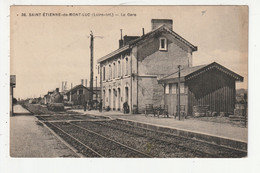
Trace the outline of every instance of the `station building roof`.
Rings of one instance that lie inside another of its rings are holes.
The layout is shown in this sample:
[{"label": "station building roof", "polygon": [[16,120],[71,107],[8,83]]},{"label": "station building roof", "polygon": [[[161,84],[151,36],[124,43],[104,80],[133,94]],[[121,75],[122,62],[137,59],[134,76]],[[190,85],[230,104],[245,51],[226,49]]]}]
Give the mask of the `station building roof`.
[{"label": "station building roof", "polygon": [[[209,64],[196,66],[192,67],[188,67],[180,69],[180,80],[181,82],[186,81],[192,79],[197,76],[203,73],[205,73],[212,69],[216,69],[222,72],[235,79],[235,81],[243,81],[243,77],[230,70],[219,64],[215,62]],[[175,71],[174,73],[167,75],[163,77],[158,80],[159,83],[173,83],[178,82],[178,71]]]},{"label": "station building roof", "polygon": [[[72,88],[66,92],[66,94],[71,92],[72,91],[77,90],[75,89],[83,88],[90,91],[90,87],[85,87],[84,85],[80,84],[78,85],[77,85]],[[97,87],[93,87],[93,91],[95,92],[96,91],[100,91],[100,87],[95,88]]]},{"label": "station building roof", "polygon": [[115,56],[116,56],[121,53],[128,50],[134,46],[138,44],[140,44],[148,39],[153,37],[158,33],[163,31],[171,35],[175,38],[180,41],[186,45],[191,48],[192,51],[197,51],[197,46],[195,46],[186,40],[175,32],[170,29],[163,24],[157,28],[139,37],[138,38],[128,42],[129,43],[120,48],[104,56],[97,60],[98,63],[102,63],[101,62],[109,59]]}]

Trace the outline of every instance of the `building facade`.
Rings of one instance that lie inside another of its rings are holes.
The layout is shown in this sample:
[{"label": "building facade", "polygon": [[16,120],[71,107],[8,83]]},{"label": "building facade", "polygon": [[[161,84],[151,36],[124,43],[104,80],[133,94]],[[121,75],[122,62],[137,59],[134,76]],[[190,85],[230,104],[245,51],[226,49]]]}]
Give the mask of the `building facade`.
[{"label": "building facade", "polygon": [[103,108],[109,107],[113,110],[122,111],[124,101],[128,103],[131,112],[143,112],[146,104],[152,104],[155,106],[164,105],[164,86],[158,82],[158,79],[177,70],[179,64],[183,67],[192,67],[192,52],[197,51],[197,47],[193,45],[172,30],[173,27],[172,20],[164,19],[152,19],[151,23],[152,27],[152,31],[139,37],[140,36],[125,36],[119,40],[119,49],[116,50],[98,60],[100,67],[101,91],[103,102]]}]

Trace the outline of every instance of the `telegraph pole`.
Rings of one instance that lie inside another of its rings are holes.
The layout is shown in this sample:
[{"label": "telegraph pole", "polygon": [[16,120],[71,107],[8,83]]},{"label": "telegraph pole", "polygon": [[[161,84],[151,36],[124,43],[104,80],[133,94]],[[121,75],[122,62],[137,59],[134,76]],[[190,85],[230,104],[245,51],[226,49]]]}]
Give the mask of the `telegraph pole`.
[{"label": "telegraph pole", "polygon": [[72,89],[71,91],[72,87],[73,84],[71,83],[70,96],[70,101],[69,99],[70,103],[72,100],[71,96],[72,98]]},{"label": "telegraph pole", "polygon": [[94,44],[94,38],[98,37],[100,38],[104,38],[101,36],[94,36],[92,31],[90,31],[90,102],[93,103],[93,60]]},{"label": "telegraph pole", "polygon": [[180,121],[180,67],[182,66],[178,65],[178,101],[177,99],[178,107],[178,117]]},{"label": "telegraph pole", "polygon": [[93,50],[94,38],[93,33],[91,30],[90,33],[91,31],[90,36],[90,102],[93,103]]},{"label": "telegraph pole", "polygon": [[96,77],[96,102],[97,100],[97,75]]}]

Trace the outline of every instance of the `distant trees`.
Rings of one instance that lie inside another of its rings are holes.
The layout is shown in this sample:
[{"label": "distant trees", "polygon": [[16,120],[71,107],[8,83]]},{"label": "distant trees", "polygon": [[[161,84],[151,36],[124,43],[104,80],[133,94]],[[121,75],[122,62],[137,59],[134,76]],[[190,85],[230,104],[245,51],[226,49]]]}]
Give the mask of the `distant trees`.
[{"label": "distant trees", "polygon": [[236,92],[236,103],[244,104],[247,103],[248,97],[248,91],[245,89],[238,89]]},{"label": "distant trees", "polygon": [[13,98],[13,104],[17,104],[17,99],[15,98]]}]

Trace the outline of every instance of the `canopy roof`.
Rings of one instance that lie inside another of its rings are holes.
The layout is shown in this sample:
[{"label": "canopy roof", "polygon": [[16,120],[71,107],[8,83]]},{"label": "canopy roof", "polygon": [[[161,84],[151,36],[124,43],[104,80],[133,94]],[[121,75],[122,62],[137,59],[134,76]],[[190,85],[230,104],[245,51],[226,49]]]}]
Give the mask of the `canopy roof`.
[{"label": "canopy roof", "polygon": [[[210,64],[197,66],[184,68],[180,70],[180,78],[182,82],[185,81],[189,80],[197,76],[210,70],[214,68],[224,73],[233,78],[237,81],[243,81],[243,77],[235,73],[221,65],[215,62],[214,62]],[[173,73],[163,77],[164,78],[158,79],[159,83],[172,82],[177,82],[178,80],[178,71],[177,71]]]}]

